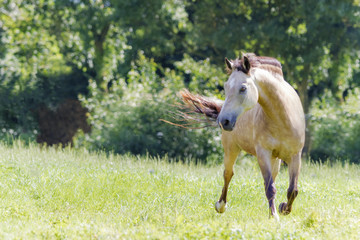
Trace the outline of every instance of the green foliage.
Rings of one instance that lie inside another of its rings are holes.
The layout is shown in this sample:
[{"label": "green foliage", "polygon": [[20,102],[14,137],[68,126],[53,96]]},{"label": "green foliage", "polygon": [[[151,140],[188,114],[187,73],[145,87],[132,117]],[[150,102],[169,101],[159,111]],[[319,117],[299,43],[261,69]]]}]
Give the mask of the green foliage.
[{"label": "green foliage", "polygon": [[175,63],[176,69],[180,71],[184,76],[188,78],[185,82],[190,90],[196,92],[204,92],[205,95],[209,95],[216,96],[220,99],[222,97],[221,93],[223,93],[222,88],[224,83],[227,79],[227,75],[225,73],[225,69],[218,67],[210,62],[209,58],[201,61],[197,61],[190,57],[189,55],[185,54],[183,60]]},{"label": "green foliage", "polygon": [[119,25],[127,30],[130,34],[127,35],[127,41],[131,44],[132,48],[125,52],[125,63],[135,59],[139,50],[143,50],[147,57],[151,57],[165,66],[171,66],[175,60],[180,60],[187,46],[186,35],[191,29],[191,24],[188,19],[188,14],[185,10],[186,1],[168,0],[154,0],[150,1],[112,1],[112,5],[119,19]]},{"label": "green foliage", "polygon": [[189,36],[195,42],[194,46],[196,49],[191,56],[199,56],[203,59],[209,57],[218,64],[222,63],[225,56],[232,58],[239,56],[240,51],[254,52],[258,54],[277,57],[282,62],[286,80],[293,84],[298,91],[303,103],[305,111],[307,114],[312,99],[328,88],[339,91],[338,84],[350,79],[342,76],[344,68],[355,68],[355,62],[359,57],[359,41],[360,37],[359,24],[359,5],[357,1],[334,1],[330,3],[324,0],[307,2],[289,1],[248,1],[241,3],[234,1],[204,0],[188,6],[193,25],[193,34]]},{"label": "green foliage", "polygon": [[85,94],[87,90],[88,80],[84,72],[76,67],[67,65],[66,56],[64,56],[61,47],[55,35],[48,31],[43,31],[49,27],[50,22],[47,14],[44,14],[44,9],[25,1],[16,1],[12,3],[5,1],[5,8],[1,8],[0,17],[1,27],[1,47],[7,50],[1,53],[0,64],[0,123],[1,131],[0,138],[6,138],[8,134],[15,136],[26,136],[35,139],[38,127],[36,120],[36,112],[38,108],[44,105],[51,108],[55,108],[59,102],[67,98],[76,98],[79,93]]},{"label": "green foliage", "polygon": [[160,155],[162,156],[167,155],[172,158],[176,158],[182,160],[190,158],[206,161],[210,158],[214,158],[220,154],[220,145],[218,136],[221,132],[211,129],[205,129],[193,130],[180,128],[161,121],[163,119],[172,121],[176,110],[175,104],[178,99],[175,91],[183,85],[180,77],[174,78],[170,71],[165,72],[165,77],[161,79],[156,73],[157,67],[153,60],[148,60],[140,53],[139,60],[133,65],[133,69],[129,72],[128,81],[121,79],[113,82],[109,92],[103,92],[97,87],[95,82],[90,83],[90,92],[88,96],[81,98],[84,104],[90,111],[89,119],[92,126],[92,131],[90,135],[85,135],[77,139],[77,144],[85,146],[90,149],[97,150],[99,149],[123,154],[129,152],[142,155],[149,154],[153,156]]},{"label": "green foliage", "polygon": [[360,139],[360,124],[359,120],[360,116],[359,107],[359,97],[360,89],[356,88],[354,92],[347,97],[346,101],[339,106],[331,97],[325,97],[320,101],[316,101],[311,111],[311,117],[312,135],[311,158],[324,161],[329,159],[333,161],[337,159],[348,159],[352,162],[356,163],[360,163],[360,151],[359,147]]},{"label": "green foliage", "polygon": [[36,117],[37,117],[36,113],[39,108],[43,106],[53,109],[65,99],[75,99],[79,93],[86,94],[88,84],[87,79],[81,71],[75,71],[67,74],[55,75],[36,74],[33,78],[31,82],[25,82],[19,86],[18,75],[3,76],[2,83],[0,86],[0,124],[2,131],[5,135],[0,134],[0,138],[4,137],[8,134],[15,136],[23,135],[32,136],[32,139],[35,139],[34,131],[36,134],[38,127]]},{"label": "green foliage", "polygon": [[[126,151],[145,152],[164,155],[166,150],[171,155],[206,157],[196,147],[190,155],[190,140],[184,145],[185,151],[173,143],[173,139],[185,139],[190,136],[197,136],[201,146],[213,146],[212,139],[219,134],[217,130],[195,131],[165,130],[156,119],[165,118],[164,105],[166,110],[174,103],[175,93],[184,87],[201,94],[223,98],[222,86],[226,78],[223,70],[224,57],[237,58],[243,51],[276,57],[281,61],[286,80],[294,86],[300,95],[306,113],[310,112],[311,101],[329,90],[337,100],[331,103],[337,105],[343,94],[359,86],[360,6],[358,0],[301,2],[297,1],[230,1],[208,0],[197,1],[189,0],[115,1],[66,0],[62,1],[4,0],[0,8],[0,137],[25,135],[34,137],[37,127],[34,111],[43,104],[53,109],[65,98],[75,98],[81,93],[85,99],[93,99],[96,104],[92,106],[91,117],[94,122],[94,132],[103,138],[100,142],[92,134],[89,138],[89,146],[122,152]],[[326,128],[334,125],[336,120],[315,119],[308,124],[309,128],[319,132],[315,133],[313,149],[329,149],[318,144],[330,142],[337,154],[342,152],[358,154],[345,147],[353,146],[357,140],[357,128],[349,123],[353,117],[345,117],[340,113],[336,115],[345,126]],[[120,151],[120,145],[116,145],[118,135],[143,145],[152,142],[146,148],[140,148],[135,144]],[[94,117],[96,111],[107,116],[114,127],[99,128],[101,121]],[[111,107],[106,102],[111,100],[124,111],[120,117],[109,110],[122,112]],[[138,120],[155,121],[154,126],[131,123]],[[346,133],[341,138],[331,137],[335,128]],[[146,126],[146,138],[140,136],[139,126]],[[94,84],[88,97],[86,88],[90,80]],[[159,132],[175,136],[159,138],[154,136]],[[205,147],[207,152],[218,152],[218,143],[215,150]],[[119,95],[118,99],[108,97],[112,94]],[[113,140],[104,141],[110,135]],[[143,64],[144,58],[151,63]],[[164,148],[157,145],[166,144]]]},{"label": "green foliage", "polygon": [[[235,174],[229,187],[227,211],[223,214],[215,213],[214,204],[220,195],[223,182],[223,167],[218,165],[210,166],[176,163],[168,163],[168,159],[137,157],[130,155],[124,156],[101,153],[95,154],[83,149],[40,148],[34,145],[25,148],[19,141],[10,147],[0,143],[0,203],[0,238],[5,239],[239,239],[357,239],[359,235],[360,203],[360,169],[358,165],[344,164],[317,164],[304,162],[299,180],[299,194],[294,203],[291,215],[281,216],[278,223],[268,217],[268,205],[265,194],[263,180],[255,159],[246,159],[235,166]],[[276,202],[285,201],[288,184],[288,174],[286,169],[282,169],[276,181],[277,193]]]}]

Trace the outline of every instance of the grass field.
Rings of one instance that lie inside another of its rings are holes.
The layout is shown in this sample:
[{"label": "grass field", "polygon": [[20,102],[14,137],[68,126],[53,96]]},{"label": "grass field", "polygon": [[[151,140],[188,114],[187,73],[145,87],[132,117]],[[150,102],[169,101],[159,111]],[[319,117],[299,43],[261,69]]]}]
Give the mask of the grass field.
[{"label": "grass field", "polygon": [[[299,195],[295,202],[293,212],[288,216],[280,216],[280,222],[268,218],[267,203],[263,187],[263,181],[255,159],[247,158],[236,165],[234,177],[228,195],[229,202],[227,211],[223,214],[215,213],[214,204],[221,192],[223,181],[222,175],[223,167],[173,163],[169,163],[163,159],[148,159],[144,157],[91,154],[83,150],[59,150],[34,146],[25,147],[20,142],[11,147],[0,144],[0,239],[360,239],[360,166],[338,164],[334,166],[304,163],[299,183]],[[285,166],[281,171],[276,182],[277,190],[277,205],[286,199],[288,176]]]}]

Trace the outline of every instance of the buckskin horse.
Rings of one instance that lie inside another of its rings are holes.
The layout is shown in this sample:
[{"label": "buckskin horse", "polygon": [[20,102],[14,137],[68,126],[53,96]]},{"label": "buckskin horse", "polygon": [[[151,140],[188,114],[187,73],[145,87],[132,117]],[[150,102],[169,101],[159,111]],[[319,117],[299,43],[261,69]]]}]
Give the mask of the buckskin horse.
[{"label": "buckskin horse", "polygon": [[224,86],[225,92],[225,101],[221,103],[193,94],[186,90],[181,92],[184,104],[194,112],[203,114],[215,120],[222,130],[222,143],[224,150],[224,184],[221,195],[215,206],[217,212],[222,213],[226,210],[227,196],[229,184],[234,174],[233,169],[235,161],[241,150],[245,151],[250,154],[256,156],[264,181],[266,197],[268,198],[270,217],[279,218],[275,205],[275,197],[276,193],[275,180],[280,168],[281,160],[288,164],[289,184],[287,192],[287,201],[279,204],[279,213],[285,215],[291,212],[293,203],[298,193],[297,183],[301,165],[301,154],[305,139],[305,120],[302,105],[299,97],[293,88],[284,80],[281,63],[274,58],[259,56],[249,53],[243,55],[241,59],[231,60],[225,59],[229,77]]}]

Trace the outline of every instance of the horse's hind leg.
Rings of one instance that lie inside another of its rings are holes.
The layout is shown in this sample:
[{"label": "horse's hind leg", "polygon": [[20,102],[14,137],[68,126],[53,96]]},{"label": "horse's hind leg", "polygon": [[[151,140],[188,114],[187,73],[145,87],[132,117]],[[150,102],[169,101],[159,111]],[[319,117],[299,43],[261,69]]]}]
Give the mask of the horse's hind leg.
[{"label": "horse's hind leg", "polygon": [[224,185],[222,191],[222,193],[219,199],[215,204],[215,208],[218,213],[222,213],[225,212],[226,208],[227,198],[228,187],[232,177],[234,175],[233,170],[233,166],[238,155],[240,153],[240,149],[236,146],[226,146],[223,141],[225,155],[224,156],[224,164],[225,168],[224,173]]},{"label": "horse's hind leg", "polygon": [[279,217],[276,211],[275,203],[276,191],[275,183],[275,179],[279,171],[280,165],[280,160],[272,156],[272,152],[268,150],[264,149],[258,146],[256,150],[258,162],[264,179],[264,183],[266,196],[268,200],[269,204],[270,217],[274,217],[278,221]]},{"label": "horse's hind leg", "polygon": [[295,199],[298,194],[298,190],[297,186],[298,178],[300,172],[301,162],[301,152],[293,156],[291,160],[288,164],[289,178],[289,187],[287,193],[287,199],[288,199],[287,203],[283,202],[279,205],[279,210],[280,214],[287,215],[291,212],[292,208],[292,205]]}]

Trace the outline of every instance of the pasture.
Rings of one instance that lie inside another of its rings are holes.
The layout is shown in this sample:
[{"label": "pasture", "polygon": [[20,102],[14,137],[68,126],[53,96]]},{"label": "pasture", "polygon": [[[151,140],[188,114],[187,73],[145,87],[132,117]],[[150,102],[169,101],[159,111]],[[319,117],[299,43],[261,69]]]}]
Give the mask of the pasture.
[{"label": "pasture", "polygon": [[[246,158],[235,165],[235,174],[230,185],[228,196],[228,210],[223,214],[219,214],[213,209],[223,186],[223,165],[210,166],[176,163],[170,163],[165,159],[152,159],[127,155],[121,156],[89,153],[85,150],[42,148],[34,145],[26,146],[19,142],[10,147],[0,143],[0,239],[205,239],[358,239],[360,235],[360,169],[359,165],[339,164],[332,165],[304,162],[299,179],[299,193],[292,212],[289,216],[280,216],[280,222],[268,218],[268,202],[264,193],[263,179],[255,158]],[[277,191],[276,205],[285,200],[288,183],[287,167],[282,166],[276,182]]]}]

